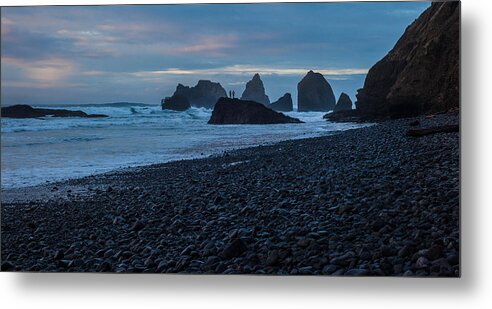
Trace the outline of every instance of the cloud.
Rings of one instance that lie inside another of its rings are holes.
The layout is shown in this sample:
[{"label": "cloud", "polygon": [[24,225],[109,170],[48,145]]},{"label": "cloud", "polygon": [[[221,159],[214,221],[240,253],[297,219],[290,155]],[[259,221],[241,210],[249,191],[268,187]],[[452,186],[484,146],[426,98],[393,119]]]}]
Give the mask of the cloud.
[{"label": "cloud", "polygon": [[396,17],[415,16],[415,17],[418,16],[421,12],[421,10],[415,9],[395,9],[385,12],[389,15],[396,16]]},{"label": "cloud", "polygon": [[11,70],[15,70],[21,76],[16,79],[4,79],[2,73],[2,83],[7,83],[7,85],[15,85],[16,87],[49,88],[54,88],[63,87],[69,85],[69,79],[74,76],[77,70],[76,64],[72,61],[62,58],[49,58],[41,60],[35,60],[27,61],[23,59],[8,57],[2,57],[1,60],[2,66],[7,66],[11,67]]},{"label": "cloud", "polygon": [[225,55],[226,51],[236,46],[236,44],[238,41],[238,36],[234,34],[226,34],[224,35],[204,35],[200,36],[198,43],[194,44],[188,44],[184,46],[173,49],[177,53],[191,54],[212,55],[216,56]]},{"label": "cloud", "polygon": [[261,66],[241,65],[234,65],[208,69],[187,69],[171,68],[162,70],[131,72],[127,74],[139,77],[148,77],[164,75],[251,75],[257,73],[264,75],[288,75],[292,76],[299,75],[305,75],[309,70],[313,70],[327,76],[336,76],[359,75],[367,74],[368,69],[364,68],[348,68],[340,69],[318,68],[293,68]]}]

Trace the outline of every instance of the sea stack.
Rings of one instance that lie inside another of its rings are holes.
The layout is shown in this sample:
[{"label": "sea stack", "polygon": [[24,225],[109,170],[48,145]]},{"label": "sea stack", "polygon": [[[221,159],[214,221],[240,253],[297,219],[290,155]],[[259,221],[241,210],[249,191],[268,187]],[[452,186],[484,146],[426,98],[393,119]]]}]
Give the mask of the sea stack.
[{"label": "sea stack", "polygon": [[216,103],[210,119],[207,123],[212,124],[267,124],[290,123],[303,123],[298,119],[290,117],[271,109],[258,102],[226,98],[222,98]]},{"label": "sea stack", "polygon": [[276,101],[270,104],[270,108],[276,111],[290,112],[293,111],[293,105],[292,98],[290,93],[285,93],[283,96]]},{"label": "sea stack", "polygon": [[243,93],[242,92],[241,100],[245,100],[254,101],[262,104],[268,106],[270,103],[269,97],[265,93],[265,89],[262,81],[259,74],[257,72],[251,80],[247,82],[246,87]]},{"label": "sea stack", "polygon": [[347,94],[342,92],[333,110],[333,112],[337,112],[344,111],[352,110],[352,102],[350,98]]},{"label": "sea stack", "polygon": [[209,80],[199,80],[196,86],[193,87],[185,86],[181,84],[177,84],[176,90],[173,95],[181,95],[187,98],[191,106],[202,107],[212,109],[219,98],[223,97],[227,97],[225,89],[217,82],[213,82]]},{"label": "sea stack", "polygon": [[397,118],[413,116],[431,112],[441,112],[459,107],[459,91],[460,85],[459,64],[460,56],[459,52],[460,46],[459,38],[460,34],[460,2],[456,1],[433,2],[407,29],[391,51],[371,68],[366,77],[363,88],[358,90],[356,108],[360,115],[372,118]]},{"label": "sea stack", "polygon": [[167,97],[161,101],[161,105],[163,110],[185,111],[186,110],[190,108],[191,106],[188,99],[184,96],[179,94],[175,94],[171,97]]},{"label": "sea stack", "polygon": [[331,111],[335,106],[335,99],[332,88],[322,74],[316,73],[311,70],[307,74],[297,85],[298,95],[298,112],[317,111]]}]

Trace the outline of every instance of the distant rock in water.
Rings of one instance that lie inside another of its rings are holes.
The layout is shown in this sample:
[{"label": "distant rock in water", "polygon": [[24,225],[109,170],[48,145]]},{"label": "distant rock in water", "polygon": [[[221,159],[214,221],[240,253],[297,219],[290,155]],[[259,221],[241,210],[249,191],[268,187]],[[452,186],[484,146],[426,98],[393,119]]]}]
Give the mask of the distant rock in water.
[{"label": "distant rock in water", "polygon": [[262,104],[268,106],[270,103],[269,97],[265,93],[265,89],[262,81],[259,74],[257,72],[251,80],[246,83],[246,87],[243,93],[242,92],[241,100],[245,100],[254,101]]},{"label": "distant rock in water", "polygon": [[335,106],[335,97],[332,88],[322,74],[316,73],[311,70],[307,74],[297,85],[298,95],[298,112],[315,111],[327,111],[332,110]]},{"label": "distant rock in water", "polygon": [[95,118],[108,117],[107,115],[99,114],[88,114],[79,110],[75,111],[62,109],[54,109],[34,108],[28,105],[12,105],[14,106],[2,107],[1,110],[1,117],[10,118],[35,118],[48,116],[59,117],[72,117]]},{"label": "distant rock in water", "polygon": [[342,92],[333,110],[335,112],[343,111],[352,110],[352,102],[350,98],[347,94]]},{"label": "distant rock in water", "polygon": [[181,95],[187,98],[190,104],[191,105],[197,107],[203,107],[212,109],[219,98],[223,97],[227,97],[226,91],[224,89],[220,84],[221,83],[212,82],[209,80],[199,80],[196,86],[192,87],[185,86],[179,83],[173,95]]},{"label": "distant rock in water", "polygon": [[459,107],[459,77],[460,57],[459,53],[460,43],[460,2],[456,1],[434,2],[410,25],[391,51],[371,68],[366,77],[363,88],[358,90],[356,108],[361,115],[377,118],[396,118],[419,115],[424,113],[445,111]]},{"label": "distant rock in water", "polygon": [[161,105],[163,110],[167,110],[184,111],[190,108],[191,106],[188,100],[185,96],[179,94],[175,94],[171,97],[167,97],[161,101]]},{"label": "distant rock in water", "polygon": [[290,117],[266,107],[262,104],[253,101],[225,98],[221,98],[216,104],[208,124],[267,124],[290,123],[303,123],[298,119]]},{"label": "distant rock in water", "polygon": [[270,108],[276,111],[280,111],[289,112],[293,111],[293,105],[292,98],[290,93],[286,93],[285,95],[280,98],[276,101],[270,104]]}]

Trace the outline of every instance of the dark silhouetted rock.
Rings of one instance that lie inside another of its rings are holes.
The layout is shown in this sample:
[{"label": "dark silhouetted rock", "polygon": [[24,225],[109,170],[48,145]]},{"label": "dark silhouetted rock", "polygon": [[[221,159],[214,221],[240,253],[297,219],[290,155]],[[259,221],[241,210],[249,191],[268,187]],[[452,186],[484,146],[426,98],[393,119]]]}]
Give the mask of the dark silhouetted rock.
[{"label": "dark silhouetted rock", "polygon": [[247,82],[246,87],[241,97],[241,100],[245,100],[254,101],[262,104],[268,106],[270,103],[269,97],[265,93],[265,89],[262,81],[259,74],[257,72],[251,80]]},{"label": "dark silhouetted rock", "polygon": [[74,117],[93,118],[108,117],[107,115],[97,114],[88,114],[79,110],[75,111],[60,109],[52,109],[34,108],[28,105],[12,105],[14,106],[2,107],[1,110],[1,116],[8,118],[33,118],[49,116],[58,117]]},{"label": "dark silhouetted rock", "polygon": [[178,85],[174,94],[172,95],[181,95],[187,98],[191,106],[203,107],[212,109],[219,98],[223,97],[227,97],[226,91],[224,89],[220,84],[216,82],[212,82],[208,80],[199,80],[196,86],[192,87],[185,86],[181,84]]},{"label": "dark silhouetted rock", "polygon": [[238,238],[234,240],[225,247],[221,255],[222,257],[226,259],[230,259],[242,255],[247,249],[247,247],[243,240],[242,240]]},{"label": "dark silhouetted rock", "polygon": [[1,271],[10,271],[15,270],[15,267],[11,262],[7,261],[6,261],[1,264]]},{"label": "dark silhouetted rock", "polygon": [[374,119],[371,118],[366,116],[360,115],[356,109],[352,109],[350,110],[340,111],[327,113],[322,117],[328,121],[335,122],[356,122],[360,123],[369,122],[374,122]]},{"label": "dark silhouetted rock", "polygon": [[352,102],[350,98],[347,94],[342,92],[333,110],[335,112],[352,110]]},{"label": "dark silhouetted rock", "polygon": [[397,118],[417,115],[429,112],[445,111],[459,107],[459,71],[460,3],[452,1],[446,2],[435,2],[410,25],[391,51],[371,68],[366,77],[363,88],[358,90],[356,108],[361,114],[376,118]]},{"label": "dark silhouetted rock", "polygon": [[257,102],[226,98],[221,98],[216,104],[208,124],[264,124],[287,123],[303,123],[299,119],[293,118],[272,110]]},{"label": "dark silhouetted rock", "polygon": [[177,94],[175,94],[171,97],[167,97],[161,101],[163,111],[164,110],[166,109],[171,110],[180,111],[184,111],[190,108],[191,106],[188,100],[185,96]]},{"label": "dark silhouetted rock", "polygon": [[336,101],[331,87],[322,74],[309,71],[305,77],[297,84],[298,96],[298,112],[313,111],[331,111],[335,106]]},{"label": "dark silhouetted rock", "polygon": [[293,105],[292,98],[290,93],[286,93],[286,94],[271,104],[270,103],[270,108],[277,111],[281,111],[288,112],[293,111]]}]

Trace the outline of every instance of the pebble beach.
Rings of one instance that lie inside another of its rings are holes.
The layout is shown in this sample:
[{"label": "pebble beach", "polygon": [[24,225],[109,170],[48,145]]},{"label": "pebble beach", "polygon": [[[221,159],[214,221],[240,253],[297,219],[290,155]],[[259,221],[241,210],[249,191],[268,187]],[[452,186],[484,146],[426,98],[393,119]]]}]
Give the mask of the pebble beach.
[{"label": "pebble beach", "polygon": [[50,184],[2,191],[1,225],[2,271],[154,273],[294,275],[459,277],[460,273],[460,240],[459,227],[460,205],[460,133],[442,133],[419,137],[405,136],[410,124],[418,120],[421,127],[460,123],[458,114],[437,115],[386,121],[370,126],[321,137],[286,141],[271,145],[241,149],[202,159],[177,161],[128,169]]}]

